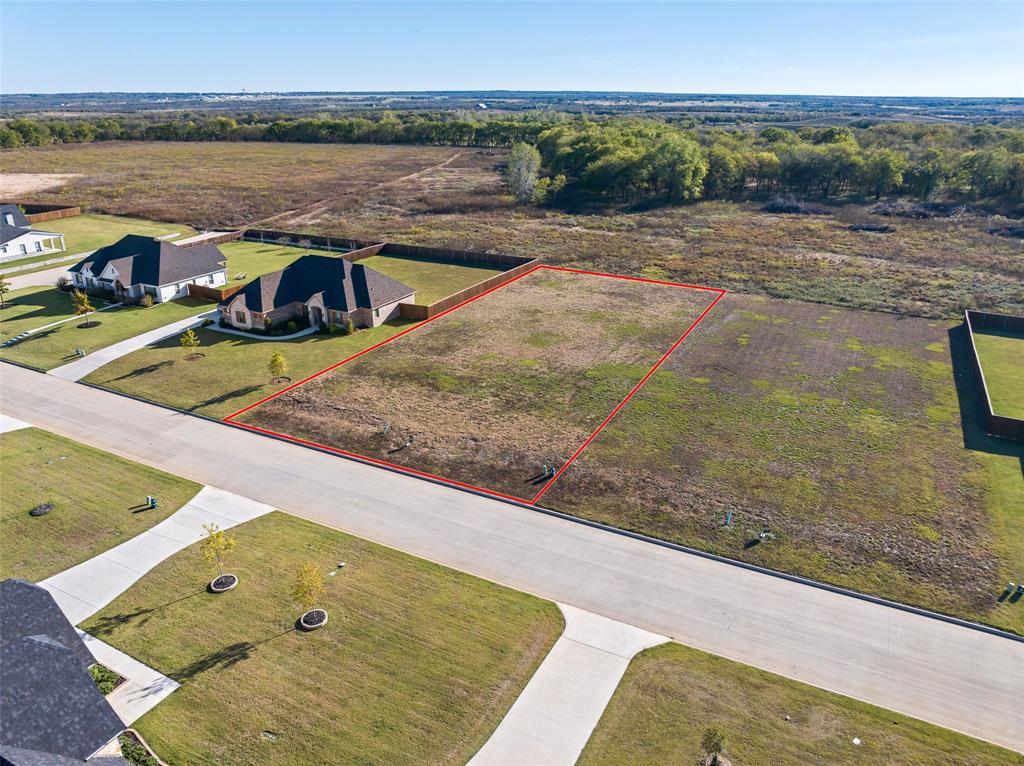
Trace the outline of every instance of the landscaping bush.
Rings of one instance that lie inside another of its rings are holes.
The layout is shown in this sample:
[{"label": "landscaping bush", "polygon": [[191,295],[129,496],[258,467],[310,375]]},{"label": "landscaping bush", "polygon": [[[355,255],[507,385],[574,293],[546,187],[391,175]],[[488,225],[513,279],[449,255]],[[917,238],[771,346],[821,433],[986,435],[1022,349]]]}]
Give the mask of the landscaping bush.
[{"label": "landscaping bush", "polygon": [[105,696],[109,694],[124,680],[119,674],[100,664],[93,664],[89,669],[91,675],[99,691]]},{"label": "landscaping bush", "polygon": [[288,335],[293,333],[298,332],[298,324],[294,321],[289,321],[286,326]]},{"label": "landscaping bush", "polygon": [[328,326],[327,331],[329,335],[336,335],[339,331],[340,328],[336,325],[332,324]]},{"label": "landscaping bush", "polygon": [[72,283],[70,279],[65,275],[61,275],[55,280],[55,285],[59,290],[64,291],[70,291],[72,287]]},{"label": "landscaping bush", "polygon": [[135,766],[159,766],[158,761],[130,734],[124,734],[119,737],[119,742],[123,757]]},{"label": "landscaping bush", "polygon": [[147,293],[138,300],[138,305],[145,308],[152,307],[155,302],[154,298],[151,294]]},{"label": "landscaping bush", "polygon": [[[201,326],[202,327],[208,327],[214,324],[214,320],[213,319],[207,318],[202,321]],[[223,322],[223,318],[221,321]]]},{"label": "landscaping bush", "polygon": [[221,316],[218,321],[220,327],[229,327],[229,324],[227,320],[224,316]]},{"label": "landscaping bush", "polygon": [[353,322],[349,317],[344,321],[343,330],[344,335],[352,335],[355,331],[355,327]]}]

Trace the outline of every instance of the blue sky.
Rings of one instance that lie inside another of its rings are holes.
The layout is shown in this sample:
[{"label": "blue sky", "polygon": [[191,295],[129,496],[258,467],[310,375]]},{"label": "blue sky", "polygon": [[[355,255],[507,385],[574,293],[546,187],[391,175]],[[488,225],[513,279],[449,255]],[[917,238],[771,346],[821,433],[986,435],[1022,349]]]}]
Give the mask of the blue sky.
[{"label": "blue sky", "polygon": [[503,89],[941,96],[1024,96],[1024,2],[797,2],[633,3],[451,2],[192,2],[149,0],[130,2],[22,2],[0,1],[0,88],[5,92],[319,90],[420,90]]}]

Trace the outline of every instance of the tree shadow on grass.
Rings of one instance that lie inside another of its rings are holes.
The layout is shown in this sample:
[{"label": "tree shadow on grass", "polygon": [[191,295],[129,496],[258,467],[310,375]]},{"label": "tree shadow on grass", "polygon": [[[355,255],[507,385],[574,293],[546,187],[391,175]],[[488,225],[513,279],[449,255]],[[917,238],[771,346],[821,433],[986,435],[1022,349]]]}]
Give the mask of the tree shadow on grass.
[{"label": "tree shadow on grass", "polygon": [[173,360],[166,360],[138,368],[120,376],[113,378],[112,381],[118,381],[142,376],[159,370],[173,364]]},{"label": "tree shadow on grass", "polygon": [[973,353],[967,328],[964,323],[948,331],[949,345],[959,406],[964,445],[965,449],[1018,458],[1022,475],[1024,477],[1024,444],[1001,438],[990,436],[987,432],[985,417],[986,407],[981,389],[976,377],[973,362]]},{"label": "tree shadow on grass", "polygon": [[138,627],[144,626],[155,612],[177,603],[207,593],[205,589],[185,595],[156,606],[141,608],[134,611],[115,614],[105,616],[90,624],[88,632],[97,637],[111,634],[120,627],[131,625]]},{"label": "tree shadow on grass", "polygon": [[189,413],[200,409],[227,402],[233,399],[259,391],[263,388],[263,384],[257,385],[250,385],[217,395],[201,402],[195,404],[188,408]]},{"label": "tree shadow on grass", "polygon": [[251,657],[253,653],[259,646],[289,633],[295,632],[295,628],[291,628],[275,635],[270,636],[257,642],[244,641],[234,643],[216,650],[192,662],[170,675],[172,679],[181,683],[191,679],[203,673],[213,670],[225,670]]}]

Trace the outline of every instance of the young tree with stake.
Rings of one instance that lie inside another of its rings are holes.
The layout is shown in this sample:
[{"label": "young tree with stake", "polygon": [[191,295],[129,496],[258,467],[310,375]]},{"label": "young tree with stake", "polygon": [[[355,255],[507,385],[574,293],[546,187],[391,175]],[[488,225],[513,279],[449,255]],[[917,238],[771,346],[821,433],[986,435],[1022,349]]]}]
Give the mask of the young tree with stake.
[{"label": "young tree with stake", "polygon": [[274,351],[270,359],[267,368],[273,379],[284,377],[288,371],[288,367],[286,359],[281,351]]},{"label": "young tree with stake", "polygon": [[187,359],[193,354],[200,344],[200,340],[198,336],[192,328],[188,328],[182,335],[179,340],[180,345],[187,351],[186,358]]}]

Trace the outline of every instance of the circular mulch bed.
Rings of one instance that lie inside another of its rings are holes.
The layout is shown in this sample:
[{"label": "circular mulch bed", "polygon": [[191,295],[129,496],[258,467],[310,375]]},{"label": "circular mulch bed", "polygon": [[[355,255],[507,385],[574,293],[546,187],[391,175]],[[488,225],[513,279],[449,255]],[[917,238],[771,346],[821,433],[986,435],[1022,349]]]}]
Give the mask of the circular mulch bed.
[{"label": "circular mulch bed", "polygon": [[239,580],[237,576],[232,574],[224,574],[219,576],[209,583],[209,590],[213,593],[223,593],[237,586]]},{"label": "circular mulch bed", "polygon": [[54,505],[51,503],[44,503],[33,508],[29,511],[29,515],[35,517],[43,516],[49,513],[54,509]]},{"label": "circular mulch bed", "polygon": [[304,613],[299,619],[299,626],[306,630],[314,630],[328,623],[328,615],[325,609],[313,609]]},{"label": "circular mulch bed", "polygon": [[279,385],[291,382],[291,378],[286,376],[278,376],[280,377],[275,377],[270,381],[274,385]]},{"label": "circular mulch bed", "polygon": [[201,353],[190,353],[183,358],[187,361],[194,361],[205,357],[205,354]]},{"label": "circular mulch bed", "polygon": [[94,327],[99,326],[103,323],[96,320],[91,320],[77,325],[77,329],[86,329]]}]

